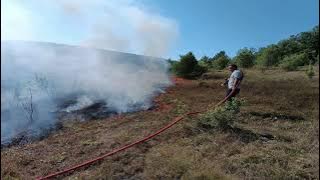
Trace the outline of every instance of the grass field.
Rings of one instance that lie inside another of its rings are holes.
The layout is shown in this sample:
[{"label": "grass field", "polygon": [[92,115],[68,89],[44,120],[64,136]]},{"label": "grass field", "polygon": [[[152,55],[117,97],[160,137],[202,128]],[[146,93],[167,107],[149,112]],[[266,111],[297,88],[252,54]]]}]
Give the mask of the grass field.
[{"label": "grass field", "polygon": [[[199,118],[195,116],[183,120],[167,131],[151,140],[108,158],[87,168],[83,168],[69,175],[61,178],[70,179],[181,179],[185,180],[194,179],[319,179],[319,68],[316,67],[316,76],[309,80],[303,71],[286,72],[275,69],[262,72],[255,70],[244,70],[246,76],[239,97],[246,101],[237,117],[235,123],[238,131],[204,130],[197,125]],[[84,122],[80,122],[76,120],[65,122],[62,129],[43,140],[18,147],[13,147],[1,150],[1,179],[28,179],[51,173],[95,157],[150,134],[170,122],[173,118],[186,112],[206,109],[209,104],[218,102],[224,97],[225,89],[219,85],[227,75],[228,71],[210,72],[206,80],[179,81],[177,85],[168,89],[167,93],[163,94],[156,98],[159,108],[147,111],[126,114],[122,116]]]}]

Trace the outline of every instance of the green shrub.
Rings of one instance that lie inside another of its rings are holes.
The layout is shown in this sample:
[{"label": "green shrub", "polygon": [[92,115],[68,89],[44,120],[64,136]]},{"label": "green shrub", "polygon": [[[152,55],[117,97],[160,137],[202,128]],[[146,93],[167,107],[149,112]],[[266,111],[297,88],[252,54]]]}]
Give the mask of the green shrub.
[{"label": "green shrub", "polygon": [[313,67],[310,63],[309,66],[306,72],[306,76],[307,75],[309,79],[313,79],[312,78],[315,74]]},{"label": "green shrub", "polygon": [[254,56],[255,51],[253,49],[243,48],[244,49],[240,49],[237,54],[234,58],[235,63],[241,67],[245,68],[249,68],[253,66],[255,62],[255,54]]},{"label": "green shrub", "polygon": [[205,69],[208,70],[212,67],[212,65],[209,57],[205,56],[203,56],[198,62],[199,65]]},{"label": "green shrub", "polygon": [[295,54],[288,56],[285,57],[280,65],[281,68],[287,71],[292,71],[297,70],[299,66],[303,66],[309,63],[309,60],[306,54],[304,53],[300,53],[302,54]]},{"label": "green shrub", "polygon": [[195,57],[192,52],[190,52],[185,55],[180,56],[180,62],[179,62],[172,67],[173,69],[173,71],[177,76],[189,79],[192,79],[201,76],[206,70],[205,68],[200,66],[198,63],[197,59]]},{"label": "green shrub", "polygon": [[268,68],[273,66],[277,66],[279,63],[281,55],[281,52],[278,46],[274,45],[271,45],[264,48],[261,48],[257,54],[256,65]]},{"label": "green shrub", "polygon": [[223,130],[228,128],[233,125],[236,117],[235,115],[240,111],[240,107],[243,103],[243,101],[238,100],[234,98],[233,97],[232,101],[228,101],[224,106],[209,111],[204,114],[201,115],[198,124],[199,127],[207,129],[219,129]]},{"label": "green shrub", "polygon": [[216,69],[221,70],[227,67],[227,66],[230,62],[231,59],[230,58],[226,53],[225,51],[222,51],[218,52],[218,53],[213,56],[215,57],[210,58],[211,66],[212,68]]},{"label": "green shrub", "polygon": [[227,66],[230,62],[230,58],[226,56],[221,56],[223,57],[220,57],[213,61],[212,64],[213,68],[216,69],[221,70],[227,67]]}]

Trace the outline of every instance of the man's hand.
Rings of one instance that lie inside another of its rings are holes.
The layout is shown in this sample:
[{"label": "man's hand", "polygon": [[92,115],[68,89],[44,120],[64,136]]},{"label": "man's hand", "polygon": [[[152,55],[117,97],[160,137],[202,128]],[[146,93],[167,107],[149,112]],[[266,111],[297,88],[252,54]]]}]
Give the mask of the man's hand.
[{"label": "man's hand", "polygon": [[225,82],[221,84],[219,84],[223,87],[227,85],[228,83],[228,78],[225,78]]}]

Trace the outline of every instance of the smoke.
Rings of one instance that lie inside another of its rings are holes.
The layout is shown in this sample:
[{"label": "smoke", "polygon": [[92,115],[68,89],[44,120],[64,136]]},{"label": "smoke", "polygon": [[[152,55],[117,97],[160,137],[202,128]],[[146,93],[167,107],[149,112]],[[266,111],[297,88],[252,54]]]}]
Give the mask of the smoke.
[{"label": "smoke", "polygon": [[91,47],[152,56],[162,56],[167,55],[168,51],[174,46],[179,34],[179,29],[177,23],[172,19],[162,16],[156,12],[155,8],[150,7],[137,1],[129,0],[53,0],[38,1],[34,0],[27,1],[17,0],[8,0],[6,1],[1,1],[2,19],[2,27],[1,39],[12,40],[25,40],[46,41],[62,43],[70,41],[73,44]]},{"label": "smoke", "polygon": [[[57,122],[59,112],[71,112],[79,110],[98,102],[103,102],[108,112],[121,113],[147,109],[152,105],[152,97],[171,84],[167,71],[168,66],[164,59],[147,56],[141,56],[104,50],[105,49],[121,51],[154,56],[162,56],[166,54],[175,41],[178,34],[178,28],[174,21],[156,14],[135,1],[116,1],[86,0],[80,1],[72,0],[66,1],[62,0],[28,1],[12,0],[1,2],[1,136],[1,144],[9,142],[20,133],[28,132],[26,136],[37,136],[54,126]],[[79,46],[73,46],[50,43],[38,42],[33,41],[48,41],[55,42],[59,40],[67,43],[71,42]],[[46,11],[45,16],[40,14]],[[77,40],[70,41],[73,37]],[[63,24],[69,22],[68,26]]]}]

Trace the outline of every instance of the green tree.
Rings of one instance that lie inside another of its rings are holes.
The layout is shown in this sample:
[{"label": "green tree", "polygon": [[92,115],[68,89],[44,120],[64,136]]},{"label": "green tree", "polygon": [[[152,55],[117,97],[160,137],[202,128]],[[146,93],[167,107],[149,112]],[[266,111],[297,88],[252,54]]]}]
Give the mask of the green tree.
[{"label": "green tree", "polygon": [[228,64],[229,64],[231,60],[230,59],[225,52],[226,51],[221,51],[215,55],[212,59],[212,66],[214,69],[218,69],[220,70],[226,68]]},{"label": "green tree", "polygon": [[261,48],[257,54],[257,58],[256,63],[259,67],[264,67],[268,68],[272,66],[276,66],[279,64],[281,57],[281,52],[278,46],[276,45],[271,45],[265,48]]},{"label": "green tree", "polygon": [[254,49],[242,48],[244,49],[240,49],[237,54],[234,58],[235,61],[237,65],[239,65],[241,67],[245,68],[249,68],[253,66],[255,62],[255,51]]},{"label": "green tree", "polygon": [[299,66],[303,66],[309,64],[310,61],[306,53],[302,53],[298,54],[293,54],[285,57],[280,65],[280,67],[284,69],[284,70],[291,71],[297,70]]},{"label": "green tree", "polygon": [[307,32],[303,32],[298,35],[297,41],[302,44],[303,48],[303,50],[308,56],[311,61],[312,65],[313,64],[316,62],[316,58],[319,53],[319,26],[315,26],[312,30]]},{"label": "green tree", "polygon": [[171,60],[170,58],[167,60],[169,64],[169,72],[174,72],[176,69],[177,63],[178,65],[178,61]]},{"label": "green tree", "polygon": [[211,68],[211,62],[209,57],[205,56],[203,56],[199,61],[199,65],[207,69]]},{"label": "green tree", "polygon": [[302,52],[303,49],[302,44],[297,41],[297,37],[295,36],[290,36],[290,38],[288,39],[282,40],[277,44],[280,51],[281,51],[281,55],[283,59],[286,56],[300,52]]},{"label": "green tree", "polygon": [[180,61],[175,67],[175,71],[177,75],[181,77],[190,79],[195,78],[201,75],[205,72],[205,69],[199,65],[197,60],[193,54],[192,52],[189,52],[185,55],[181,55],[180,57]]}]

